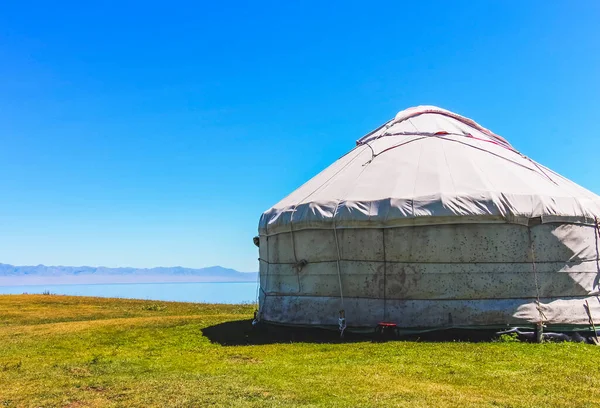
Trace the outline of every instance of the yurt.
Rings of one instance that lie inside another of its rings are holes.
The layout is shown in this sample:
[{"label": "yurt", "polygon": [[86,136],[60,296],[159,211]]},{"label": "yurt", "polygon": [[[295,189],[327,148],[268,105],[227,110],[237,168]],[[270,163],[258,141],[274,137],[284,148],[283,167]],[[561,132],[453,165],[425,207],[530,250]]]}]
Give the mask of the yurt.
[{"label": "yurt", "polygon": [[505,138],[458,114],[432,106],[419,106],[399,112],[393,119],[358,140],[354,148],[261,215],[259,226],[260,280],[258,320],[271,324],[365,330],[387,321],[409,331],[455,328],[480,329],[541,326],[552,330],[568,331],[589,329],[594,321],[600,327],[600,281],[599,238],[600,197],[518,152]]}]

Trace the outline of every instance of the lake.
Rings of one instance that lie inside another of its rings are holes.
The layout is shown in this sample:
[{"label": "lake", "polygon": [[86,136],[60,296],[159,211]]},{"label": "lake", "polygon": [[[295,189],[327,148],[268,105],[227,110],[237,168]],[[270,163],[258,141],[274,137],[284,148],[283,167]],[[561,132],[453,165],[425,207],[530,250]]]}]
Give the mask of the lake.
[{"label": "lake", "polygon": [[251,282],[231,283],[233,282],[219,283],[212,282],[206,283],[138,283],[116,284],[80,284],[44,285],[0,286],[0,294],[40,294],[46,292],[53,294],[83,296],[126,298],[188,302],[225,303],[252,303],[256,301],[257,283]]}]

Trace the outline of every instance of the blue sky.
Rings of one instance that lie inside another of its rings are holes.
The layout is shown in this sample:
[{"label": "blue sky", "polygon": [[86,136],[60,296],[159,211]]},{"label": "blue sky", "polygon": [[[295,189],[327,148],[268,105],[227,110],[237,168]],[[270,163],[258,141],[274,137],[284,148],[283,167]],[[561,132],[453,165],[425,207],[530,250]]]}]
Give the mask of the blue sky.
[{"label": "blue sky", "polygon": [[355,140],[407,107],[430,103],[468,116],[508,139],[519,151],[600,194],[600,28],[600,1],[537,1],[319,2],[123,2],[36,2],[0,4],[0,262],[18,264],[50,264],[152,267],[178,265],[196,267],[218,264],[246,271],[257,270],[257,252],[252,242],[261,213],[352,147]]}]

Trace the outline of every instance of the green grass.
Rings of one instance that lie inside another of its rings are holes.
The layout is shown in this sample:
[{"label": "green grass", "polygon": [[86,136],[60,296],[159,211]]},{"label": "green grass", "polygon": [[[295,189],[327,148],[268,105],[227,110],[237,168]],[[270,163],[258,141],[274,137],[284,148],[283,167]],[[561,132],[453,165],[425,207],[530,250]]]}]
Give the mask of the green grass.
[{"label": "green grass", "polygon": [[[526,344],[511,342],[481,343],[359,342],[335,344],[299,343],[229,346],[214,343],[202,333],[210,333],[210,327],[224,323],[252,319],[253,306],[246,305],[216,305],[41,295],[0,295],[0,407],[85,407],[158,406],[179,407],[212,406],[216,407],[309,406],[369,407],[392,406],[420,407],[475,406],[504,407],[590,407],[600,403],[599,347],[580,344]],[[229,330],[243,326],[232,324]]]}]

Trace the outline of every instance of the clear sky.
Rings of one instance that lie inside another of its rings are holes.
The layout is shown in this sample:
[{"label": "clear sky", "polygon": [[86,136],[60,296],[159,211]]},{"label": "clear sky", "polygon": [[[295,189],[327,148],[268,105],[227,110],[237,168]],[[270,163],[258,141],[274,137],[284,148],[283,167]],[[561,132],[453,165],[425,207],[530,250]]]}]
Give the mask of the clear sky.
[{"label": "clear sky", "polygon": [[407,107],[430,103],[468,116],[503,136],[525,154],[600,194],[600,1],[489,1],[323,2],[115,2],[2,2],[0,9],[0,253],[1,263],[124,266],[206,266],[218,264],[244,271],[258,270],[257,251],[252,242],[261,213],[355,145],[355,140]]}]

